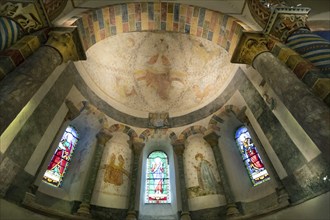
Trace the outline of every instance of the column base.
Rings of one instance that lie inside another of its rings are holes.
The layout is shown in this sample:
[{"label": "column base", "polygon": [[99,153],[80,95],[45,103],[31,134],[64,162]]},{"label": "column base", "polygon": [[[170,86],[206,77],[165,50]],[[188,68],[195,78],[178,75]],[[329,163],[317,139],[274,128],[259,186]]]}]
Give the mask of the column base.
[{"label": "column base", "polygon": [[278,188],[276,189],[278,198],[277,200],[279,204],[280,207],[285,207],[289,205],[290,204],[289,200],[289,196],[285,188],[283,186],[282,188]]},{"label": "column base", "polygon": [[89,218],[92,217],[90,211],[90,205],[84,202],[82,202],[79,207],[78,211],[77,211],[76,215]]},{"label": "column base", "polygon": [[238,210],[236,205],[233,203],[229,204],[227,206],[227,211],[226,213],[227,217],[235,217],[240,216],[240,214],[239,210]]},{"label": "column base", "polygon": [[187,211],[182,211],[181,214],[180,220],[191,220],[190,215],[191,214]]},{"label": "column base", "polygon": [[136,213],[134,210],[132,211],[128,211],[127,215],[125,220],[137,220]]}]

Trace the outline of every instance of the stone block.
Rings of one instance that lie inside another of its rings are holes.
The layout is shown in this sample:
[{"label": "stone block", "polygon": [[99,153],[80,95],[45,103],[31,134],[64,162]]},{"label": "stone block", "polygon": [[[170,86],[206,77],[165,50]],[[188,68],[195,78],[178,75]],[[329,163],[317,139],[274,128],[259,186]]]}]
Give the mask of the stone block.
[{"label": "stone block", "polygon": [[20,169],[20,166],[8,157],[5,157],[1,163],[0,166],[0,196],[3,197],[4,197],[8,189],[16,176]]}]

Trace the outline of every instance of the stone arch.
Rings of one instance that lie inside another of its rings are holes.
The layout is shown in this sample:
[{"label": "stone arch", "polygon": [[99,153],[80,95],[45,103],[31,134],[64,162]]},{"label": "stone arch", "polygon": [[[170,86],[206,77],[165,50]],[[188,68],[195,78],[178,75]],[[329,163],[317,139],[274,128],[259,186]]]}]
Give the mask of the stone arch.
[{"label": "stone arch", "polygon": [[168,129],[157,129],[159,130],[153,129],[145,129],[138,137],[144,141],[145,141],[150,137],[154,136],[156,134],[164,135],[169,137],[171,141],[171,143],[174,143],[177,139],[177,138],[176,134]]},{"label": "stone arch", "polygon": [[232,105],[226,105],[225,107],[220,110],[220,111],[213,115],[209,122],[208,126],[208,130],[212,130],[217,133],[220,131],[221,125],[224,121],[224,116],[229,115],[227,114],[233,113],[237,118],[238,119],[243,122],[244,120],[245,122],[245,114],[246,106],[239,108],[238,106]]},{"label": "stone arch", "polygon": [[165,31],[189,34],[195,36],[207,39],[219,45],[232,54],[242,33],[243,29],[236,18],[214,11],[200,7],[176,3],[158,2],[142,2],[140,3],[128,3],[113,5],[86,12],[82,14],[80,18],[73,24],[78,27],[85,51],[98,42],[108,37],[121,33],[145,31]]},{"label": "stone arch", "polygon": [[134,129],[133,129],[128,126],[121,124],[116,124],[112,125],[109,129],[109,130],[111,133],[114,132],[122,132],[127,134],[131,139],[135,138],[139,137],[138,136]]},{"label": "stone arch", "polygon": [[207,129],[203,126],[197,125],[193,126],[187,128],[180,134],[179,139],[180,141],[184,142],[189,136],[197,134],[203,134],[205,133]]},{"label": "stone arch", "polygon": [[58,16],[62,13],[67,4],[68,0],[59,0],[55,1],[43,1],[43,4],[46,12],[50,20],[52,21]]}]

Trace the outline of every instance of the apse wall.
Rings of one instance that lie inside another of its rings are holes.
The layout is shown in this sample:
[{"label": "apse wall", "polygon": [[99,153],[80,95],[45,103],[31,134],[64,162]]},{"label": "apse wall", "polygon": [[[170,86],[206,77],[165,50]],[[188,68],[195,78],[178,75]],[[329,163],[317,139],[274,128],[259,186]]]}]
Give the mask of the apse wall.
[{"label": "apse wall", "polygon": [[[243,216],[255,215],[279,208],[279,196],[278,183],[282,183],[291,201],[297,203],[322,194],[329,191],[329,182],[321,178],[328,173],[328,164],[322,159],[323,155],[319,154],[316,149],[310,151],[313,157],[308,157],[304,150],[306,146],[294,138],[294,133],[289,131],[276,114],[282,111],[280,100],[277,100],[277,108],[274,112],[266,102],[259,90],[259,80],[251,79],[248,71],[244,72],[240,69],[236,74],[230,88],[231,92],[219,97],[218,103],[224,103],[216,110],[217,104],[211,107],[213,114],[191,124],[170,128],[178,137],[186,129],[192,132],[195,126],[203,126],[220,134],[219,147],[224,156],[224,164],[237,206]],[[90,90],[79,91],[80,78],[73,64],[69,64],[54,72],[45,83],[37,97],[29,103],[31,108],[35,105],[11,141],[2,153],[1,170],[1,190],[4,199],[16,203],[39,209],[46,213],[52,213],[64,217],[76,212],[80,203],[90,161],[88,154],[92,154],[96,144],[95,135],[101,127],[121,123],[105,115],[105,121],[101,109],[107,107],[98,99],[92,100],[93,105],[101,108],[86,109],[81,112],[77,111],[77,117],[71,121],[81,131],[81,147],[77,146],[77,157],[73,158],[66,178],[63,183],[63,189],[57,190],[50,189],[42,185],[40,176],[44,171],[63,130],[67,123],[69,109],[65,104],[65,99],[70,99],[77,109],[81,109],[84,105],[80,102],[86,100],[84,94],[94,97]],[[245,113],[259,140],[260,144],[264,149],[269,158],[270,163],[265,159],[266,166],[274,178],[256,188],[248,184],[247,176],[231,138],[235,128],[244,122],[237,121],[240,115],[236,110],[246,107]],[[190,199],[191,219],[204,219],[208,216],[215,219],[226,214],[226,202],[223,198],[221,191],[214,194],[219,198],[218,203],[205,205],[200,203],[209,195],[197,196]],[[110,215],[122,219],[126,216],[127,208],[127,198],[122,200],[120,207],[110,203],[106,205],[107,193],[114,193],[110,186],[103,183],[106,189],[94,197],[92,204],[93,214],[103,219]],[[129,161],[130,150],[125,142],[127,137],[125,135],[117,140],[121,149],[112,146],[111,141],[106,145],[109,149],[104,155],[106,155],[100,166],[108,164],[107,160],[112,153],[111,148],[115,154],[125,154],[125,170],[130,170]],[[207,150],[207,145],[199,139],[193,140],[199,136],[187,138],[185,157],[191,149],[202,146]],[[187,188],[196,187],[198,183],[195,172],[191,179],[187,178]],[[177,200],[172,213],[181,212],[180,197],[173,195]],[[206,112],[194,112],[195,115],[179,119],[183,121],[200,117]],[[205,159],[215,166],[214,162],[208,150],[199,153],[205,154]],[[196,162],[196,150],[190,152],[190,158],[186,162]],[[131,123],[147,123],[147,119],[134,119]],[[169,151],[168,155],[173,155],[171,167],[176,167],[174,153]],[[111,114],[117,117],[126,116],[111,109]],[[105,169],[101,169],[99,179],[104,180],[104,175]],[[139,135],[145,128],[133,127]],[[187,175],[194,170],[193,166],[188,168]],[[275,183],[276,173],[280,181]],[[141,166],[139,176],[144,170]],[[238,183],[238,176],[243,179]],[[143,159],[139,162],[143,167]],[[176,195],[181,191],[175,190]],[[124,174],[124,181],[128,180]],[[196,204],[192,200],[199,200]],[[218,170],[213,168],[214,173]]]}]

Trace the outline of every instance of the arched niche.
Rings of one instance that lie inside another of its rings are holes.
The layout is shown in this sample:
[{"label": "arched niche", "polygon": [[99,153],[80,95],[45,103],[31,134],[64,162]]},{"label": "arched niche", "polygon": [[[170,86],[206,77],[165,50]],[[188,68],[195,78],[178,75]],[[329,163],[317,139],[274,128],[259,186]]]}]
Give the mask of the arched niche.
[{"label": "arched niche", "polygon": [[[140,189],[139,204],[139,218],[146,218],[150,217],[155,218],[162,218],[166,217],[168,219],[178,219],[178,204],[177,191],[178,187],[176,179],[178,179],[178,175],[176,171],[177,166],[175,160],[173,148],[171,143],[171,139],[166,135],[154,135],[145,140],[145,146],[142,152],[140,163],[141,164],[139,174]],[[155,204],[145,203],[146,176],[147,168],[147,158],[153,151],[163,151],[167,155],[169,167],[169,174],[170,192],[171,202],[169,203],[160,204],[154,203]]]}]

